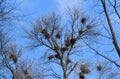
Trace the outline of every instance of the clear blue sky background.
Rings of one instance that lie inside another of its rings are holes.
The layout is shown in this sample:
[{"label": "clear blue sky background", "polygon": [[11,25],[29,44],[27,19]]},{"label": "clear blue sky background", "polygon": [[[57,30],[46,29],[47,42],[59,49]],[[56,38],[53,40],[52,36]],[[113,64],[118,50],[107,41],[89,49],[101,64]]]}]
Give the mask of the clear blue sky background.
[{"label": "clear blue sky background", "polygon": [[83,4],[84,3],[80,4],[82,1],[83,0],[21,0],[22,2],[21,8],[27,10],[27,11],[36,15],[39,16],[39,15],[48,13],[52,11],[60,12],[63,13],[64,12],[66,7],[69,6],[70,7],[75,6],[79,6]]}]

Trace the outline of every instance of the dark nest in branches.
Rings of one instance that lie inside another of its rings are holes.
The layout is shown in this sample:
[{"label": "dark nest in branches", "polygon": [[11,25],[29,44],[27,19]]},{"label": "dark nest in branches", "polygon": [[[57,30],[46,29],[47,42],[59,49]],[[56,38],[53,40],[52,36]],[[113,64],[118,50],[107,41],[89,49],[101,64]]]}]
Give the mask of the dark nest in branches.
[{"label": "dark nest in branches", "polygon": [[46,29],[42,29],[41,33],[45,36],[45,39],[49,39],[50,38],[50,34],[48,33]]},{"label": "dark nest in branches", "polygon": [[23,69],[23,72],[26,76],[28,73],[27,69],[26,68],[24,71]]},{"label": "dark nest in branches", "polygon": [[45,38],[48,39],[50,38],[50,34],[46,33],[48,34],[45,34]]},{"label": "dark nest in branches", "polygon": [[47,31],[48,30],[44,29],[40,32],[43,34],[47,34]]},{"label": "dark nest in branches", "polygon": [[81,19],[81,23],[85,23],[86,22],[86,18],[84,17]]},{"label": "dark nest in branches", "polygon": [[88,74],[90,71],[87,67],[86,65],[82,65],[80,66],[81,72],[82,72],[86,74]]},{"label": "dark nest in branches", "polygon": [[60,47],[59,46],[55,46],[54,49],[57,51],[59,51]]},{"label": "dark nest in branches", "polygon": [[79,35],[83,34],[84,31],[83,30],[79,30]]},{"label": "dark nest in branches", "polygon": [[100,64],[98,67],[97,65],[97,70],[100,71],[102,70],[102,66]]},{"label": "dark nest in branches", "polygon": [[91,25],[87,25],[86,27],[87,29],[91,29],[93,27]]},{"label": "dark nest in branches", "polygon": [[51,55],[47,57],[49,58],[48,59],[50,60],[55,57],[52,55]]},{"label": "dark nest in branches", "polygon": [[85,76],[83,72],[80,72],[79,74],[79,78],[81,79],[85,79]]},{"label": "dark nest in branches", "polygon": [[59,50],[61,50],[61,52],[65,52],[67,49],[67,47],[63,47]]},{"label": "dark nest in branches", "polygon": [[17,59],[16,55],[12,53],[12,55],[11,53],[9,57],[16,63],[18,59]]},{"label": "dark nest in branches", "polygon": [[61,35],[59,33],[54,36],[59,39],[60,37],[61,39]]},{"label": "dark nest in branches", "polygon": [[73,45],[76,41],[75,37],[74,39],[73,37],[70,41],[71,44]]},{"label": "dark nest in branches", "polygon": [[65,42],[65,46],[70,46],[71,44],[70,40],[66,40]]}]

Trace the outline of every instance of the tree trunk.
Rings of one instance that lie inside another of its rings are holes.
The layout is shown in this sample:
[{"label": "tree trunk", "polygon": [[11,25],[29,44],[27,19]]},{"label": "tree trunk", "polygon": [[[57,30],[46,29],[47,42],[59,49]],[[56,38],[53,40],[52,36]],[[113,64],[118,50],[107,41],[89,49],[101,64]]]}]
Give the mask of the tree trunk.
[{"label": "tree trunk", "polygon": [[105,0],[101,0],[101,1],[104,11],[108,24],[110,29],[113,41],[114,47],[115,47],[119,57],[120,57],[120,50],[117,39],[116,38],[115,32],[114,32],[113,28],[110,17],[107,10],[105,2]]},{"label": "tree trunk", "polygon": [[66,74],[66,70],[64,73],[64,79],[68,79],[68,75]]},{"label": "tree trunk", "polygon": [[64,79],[68,79],[68,76],[66,70],[67,69],[66,65],[62,62],[62,66]]}]

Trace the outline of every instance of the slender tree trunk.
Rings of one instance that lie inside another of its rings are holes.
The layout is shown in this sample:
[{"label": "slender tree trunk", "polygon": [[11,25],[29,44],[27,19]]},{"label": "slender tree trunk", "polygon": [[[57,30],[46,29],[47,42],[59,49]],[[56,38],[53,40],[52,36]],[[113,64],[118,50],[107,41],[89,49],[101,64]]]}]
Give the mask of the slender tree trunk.
[{"label": "slender tree trunk", "polygon": [[66,73],[64,75],[64,79],[68,79],[68,77]]},{"label": "slender tree trunk", "polygon": [[66,72],[66,66],[63,71],[64,75],[64,79],[68,79],[68,76]]},{"label": "slender tree trunk", "polygon": [[116,37],[113,27],[111,21],[110,17],[107,10],[105,0],[101,0],[102,5],[104,10],[107,21],[110,29],[113,41],[114,47],[115,47],[119,57],[120,57],[120,50]]},{"label": "slender tree trunk", "polygon": [[65,64],[63,63],[65,62],[61,62],[63,71],[63,75],[64,79],[68,79],[68,76],[66,70],[67,72],[67,68]]}]

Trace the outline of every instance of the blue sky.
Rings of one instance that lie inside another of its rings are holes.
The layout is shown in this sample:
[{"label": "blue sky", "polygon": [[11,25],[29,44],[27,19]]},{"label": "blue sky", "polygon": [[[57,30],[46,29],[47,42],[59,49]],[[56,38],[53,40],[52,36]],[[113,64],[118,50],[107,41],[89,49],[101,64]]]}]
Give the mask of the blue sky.
[{"label": "blue sky", "polygon": [[21,8],[35,15],[39,15],[38,16],[41,14],[47,13],[53,10],[57,10],[56,7],[55,2],[52,0],[24,0],[22,3],[21,7],[23,7]]},{"label": "blue sky", "polygon": [[63,13],[64,12],[66,7],[69,6],[69,7],[76,6],[81,6],[82,4],[81,5],[82,0],[20,0],[22,3],[21,8],[27,11],[31,14],[35,15],[36,16],[42,15],[52,12],[50,11],[55,11],[61,13]]}]

